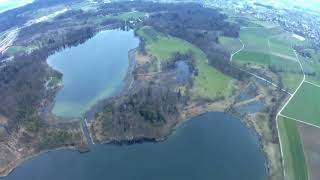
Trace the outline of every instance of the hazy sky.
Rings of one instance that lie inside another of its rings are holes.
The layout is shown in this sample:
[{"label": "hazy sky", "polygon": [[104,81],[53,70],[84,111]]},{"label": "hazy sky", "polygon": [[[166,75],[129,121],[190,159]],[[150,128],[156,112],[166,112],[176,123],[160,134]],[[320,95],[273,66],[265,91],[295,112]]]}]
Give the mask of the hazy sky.
[{"label": "hazy sky", "polygon": [[29,3],[33,2],[35,0],[0,0],[0,13],[14,8],[22,6]]},{"label": "hazy sky", "polygon": [[262,3],[264,3],[271,4],[283,7],[293,6],[297,7],[306,8],[314,10],[320,11],[320,0],[255,0]]}]

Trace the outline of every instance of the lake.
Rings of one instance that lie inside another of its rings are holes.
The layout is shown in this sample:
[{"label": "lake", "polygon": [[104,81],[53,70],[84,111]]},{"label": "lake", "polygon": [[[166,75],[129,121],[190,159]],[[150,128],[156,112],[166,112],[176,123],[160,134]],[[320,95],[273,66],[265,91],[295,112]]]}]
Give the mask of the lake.
[{"label": "lake", "polygon": [[73,179],[80,180],[98,180],[102,179],[121,180],[207,180],[215,179],[220,180],[266,180],[266,171],[264,165],[265,161],[263,153],[260,150],[257,136],[238,119],[229,115],[222,113],[207,113],[201,116],[193,118],[180,126],[166,141],[158,143],[148,143],[123,146],[109,145],[94,145],[91,152],[84,154],[69,150],[61,150],[43,154],[36,157],[25,162],[17,168],[8,176],[2,180],[69,180]]},{"label": "lake", "polygon": [[121,90],[122,85],[129,66],[128,52],[138,46],[139,42],[138,38],[134,36],[133,31],[111,30],[107,30],[97,34],[97,35],[78,46],[65,49],[50,56],[47,61],[52,68],[62,73],[63,77],[62,81],[63,87],[58,93],[55,99],[55,104],[52,111],[55,115],[63,117],[82,117],[86,111],[87,111],[100,100],[114,95]]}]

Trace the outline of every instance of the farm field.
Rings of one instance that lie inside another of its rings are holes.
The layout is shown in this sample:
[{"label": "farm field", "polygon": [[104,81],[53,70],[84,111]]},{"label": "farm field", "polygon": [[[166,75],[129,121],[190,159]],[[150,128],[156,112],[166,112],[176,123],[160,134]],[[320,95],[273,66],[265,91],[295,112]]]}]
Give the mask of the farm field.
[{"label": "farm field", "polygon": [[233,57],[236,62],[240,64],[252,64],[266,66],[270,65],[271,63],[270,55],[266,53],[250,51],[242,51],[234,55],[234,57]]},{"label": "farm field", "polygon": [[207,59],[205,55],[200,49],[196,48],[194,50],[195,54],[196,62],[198,70],[198,75],[194,77],[194,83],[192,91],[194,96],[197,97],[203,97],[212,99],[216,98],[229,96],[232,95],[234,87],[234,80],[230,77],[222,73],[211,66],[208,63]]},{"label": "farm field", "polygon": [[306,74],[306,78],[307,80],[315,83],[320,84],[320,52],[316,52],[316,51],[312,49],[308,49],[304,51],[311,53],[311,58],[304,57],[299,55],[299,57],[302,63],[304,70]]},{"label": "farm field", "polygon": [[195,46],[184,40],[160,33],[149,27],[143,27],[136,32],[139,34],[146,43],[146,50],[148,54],[152,56],[157,58],[158,62],[162,63],[161,62],[169,60],[173,54],[178,52],[182,54],[190,52],[193,52],[196,63],[196,67],[198,70],[198,75],[194,77],[194,83],[193,87],[192,92],[193,97],[201,97],[214,99],[219,97],[223,97],[230,96],[233,92],[233,88],[234,80],[230,77],[225,75],[207,63],[208,61],[205,53]]},{"label": "farm field", "polygon": [[290,92],[294,92],[296,90],[303,79],[303,75],[302,74],[292,73],[281,73],[281,75],[283,82],[285,86]]},{"label": "farm field", "polygon": [[258,27],[273,28],[279,26],[271,22],[263,21],[258,20],[249,16],[232,16],[234,17],[230,17],[227,19],[231,22],[238,22],[241,26],[248,27]]},{"label": "farm field", "polygon": [[275,71],[280,72],[283,82],[285,88],[292,92],[294,91],[301,81],[302,75],[302,71],[294,52],[292,48],[293,45],[299,41],[293,38],[291,33],[287,33],[279,28],[267,28],[261,27],[259,28],[245,28],[241,29],[240,38],[245,46],[244,50],[239,52],[233,56],[233,60],[236,64],[243,65],[249,65],[258,66],[266,68],[271,68]]},{"label": "farm field", "polygon": [[113,18],[117,18],[123,20],[137,19],[143,17],[147,15],[147,13],[143,12],[135,11],[131,11],[133,12],[127,12],[119,14],[120,15],[113,16]]},{"label": "farm field", "polygon": [[320,150],[319,148],[320,144],[319,140],[320,136],[320,132],[319,128],[314,127],[306,124],[300,123],[299,122],[298,127],[298,128],[302,143],[305,157],[308,169],[309,175],[309,180],[319,180],[320,178],[320,170],[319,172],[320,162],[318,158],[319,156],[320,158]]},{"label": "farm field", "polygon": [[[274,26],[269,26],[257,23],[258,22],[248,20],[248,27],[241,28],[240,39],[245,45],[243,50],[234,55],[233,62],[239,65],[268,68],[273,71],[278,73],[281,77],[284,86],[289,92],[293,93],[299,86],[304,77],[299,62],[300,58],[306,76],[306,80],[320,85],[320,53],[311,52],[313,58],[309,59],[296,55],[293,46],[307,43],[306,41],[302,41],[294,37],[292,33],[286,32]],[[306,134],[311,132],[304,130],[310,128],[314,128],[314,132],[318,134],[320,139],[320,133],[318,128],[303,124],[292,119],[300,120],[312,124],[320,126],[320,88],[307,83],[303,83],[299,90],[294,96],[289,103],[281,113],[291,118],[286,118],[282,116],[278,116],[278,124],[282,147],[285,173],[286,179],[295,180],[304,180],[309,178],[309,173],[313,174],[311,179],[319,179],[320,175],[318,172],[319,163],[314,160],[309,163],[305,158],[314,158],[316,152],[320,158],[319,144],[314,143],[315,139],[311,140],[312,136]],[[221,41],[223,45],[227,46],[229,44],[229,49],[233,49],[234,42],[229,40],[225,41]],[[306,155],[304,152],[304,147],[313,147],[313,149],[308,149]],[[309,144],[303,144],[301,138],[307,139]],[[244,25],[248,19],[241,19]],[[240,22],[239,18],[232,20]],[[302,130],[301,126],[307,126]],[[304,137],[300,137],[302,133],[304,133]]]},{"label": "farm field", "polygon": [[242,28],[240,32],[240,38],[243,42],[245,45],[245,49],[243,50],[251,51],[267,53],[269,53],[269,47],[267,41],[268,43],[268,37],[281,33],[282,31],[281,29],[275,28],[270,29],[264,28]]},{"label": "farm field", "polygon": [[186,41],[185,41],[181,39],[162,34],[154,30],[153,28],[145,26],[145,27],[140,28],[137,33],[139,34],[146,43],[146,49],[148,53],[156,58],[160,61],[166,61],[170,59],[175,52],[179,52],[182,54],[186,53],[190,50],[194,48],[194,46]]},{"label": "farm field", "polygon": [[242,48],[242,43],[238,40],[240,39],[234,38],[223,36],[219,36],[219,42],[223,47],[227,49],[230,54],[234,53]]},{"label": "farm field", "polygon": [[284,163],[284,167],[286,179],[295,180],[307,180],[308,178],[308,172],[304,155],[303,148],[296,121],[291,120],[280,116],[278,119],[278,124],[281,141]]},{"label": "farm field", "polygon": [[303,83],[299,90],[298,91],[289,103],[281,113],[282,114],[286,116],[294,118],[305,122],[319,126],[320,126],[320,116],[319,118],[320,110],[320,88],[315,86],[308,83]]},{"label": "farm field", "polygon": [[297,61],[295,54],[291,46],[299,42],[293,38],[290,33],[283,33],[281,34],[270,37],[268,42],[270,47],[270,51],[275,55],[286,58],[290,60]]}]

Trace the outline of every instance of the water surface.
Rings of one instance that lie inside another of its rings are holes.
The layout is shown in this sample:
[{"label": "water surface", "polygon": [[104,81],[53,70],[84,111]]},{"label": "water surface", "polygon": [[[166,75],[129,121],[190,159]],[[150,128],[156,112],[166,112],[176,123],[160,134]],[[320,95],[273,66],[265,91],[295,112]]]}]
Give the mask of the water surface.
[{"label": "water surface", "polygon": [[222,113],[207,113],[207,114],[194,118],[180,126],[175,133],[170,136],[168,140],[160,143],[152,143],[138,144],[127,146],[103,145],[94,145],[90,153],[82,154],[72,151],[62,150],[43,154],[25,162],[3,180],[69,180],[73,179],[78,180],[147,180],[211,180],[215,179],[220,180],[266,180],[266,173],[264,165],[264,157],[259,148],[257,137],[245,126],[238,119]]},{"label": "water surface", "polygon": [[128,54],[129,50],[136,48],[138,46],[139,40],[134,35],[133,31],[107,30],[100,33],[84,43],[76,47],[68,48],[49,57],[48,60],[49,65],[63,74],[63,88],[58,93],[56,98],[54,107],[52,111],[55,115],[65,117],[80,117],[96,103],[100,100],[115,94],[120,90],[129,65]]},{"label": "water surface", "polygon": [[180,83],[184,83],[188,82],[189,79],[191,75],[188,64],[186,62],[182,61],[178,61],[177,63],[176,61],[176,66],[178,74],[177,73],[178,77],[177,75],[177,81]]},{"label": "water surface", "polygon": [[254,113],[261,112],[263,111],[265,107],[261,100],[255,100],[257,101],[253,101],[246,104],[240,105],[242,106],[235,107],[235,110],[239,113],[241,114],[239,115],[245,115],[247,113]]}]

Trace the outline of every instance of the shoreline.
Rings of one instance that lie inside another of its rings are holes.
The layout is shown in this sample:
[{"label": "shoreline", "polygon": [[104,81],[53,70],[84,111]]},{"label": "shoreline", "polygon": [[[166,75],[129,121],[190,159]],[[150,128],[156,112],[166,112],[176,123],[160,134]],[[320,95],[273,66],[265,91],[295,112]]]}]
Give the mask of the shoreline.
[{"label": "shoreline", "polygon": [[[207,113],[224,113],[236,118],[240,120],[240,121],[256,139],[258,144],[258,148],[261,153],[262,153],[265,160],[264,164],[267,177],[268,177],[269,173],[268,169],[267,162],[268,157],[264,150],[263,145],[261,140],[261,136],[257,133],[256,129],[245,122],[240,117],[235,114],[231,112],[223,111],[209,111],[207,112],[203,112],[199,114],[193,114],[189,116],[189,117],[179,121],[173,126],[175,127],[170,130],[169,134],[163,137],[158,138],[154,138],[138,137],[130,139],[124,140],[110,140],[99,142],[98,141],[96,145],[109,145],[124,146],[128,146],[136,144],[153,143],[160,143],[165,141],[177,131],[183,123],[185,123],[189,121],[193,118],[201,116]],[[49,153],[55,151],[64,150],[68,150],[80,153],[81,154],[86,153],[90,153],[91,149],[89,146],[89,151],[82,152],[79,147],[73,146],[63,146],[65,147],[53,148],[55,149],[44,150],[34,154],[27,156],[24,158],[20,159],[13,164],[9,169],[5,171],[0,173],[0,179],[4,178],[12,173],[22,164],[27,161],[43,154]]]},{"label": "shoreline", "polygon": [[85,119],[85,117],[88,121],[90,123],[95,113],[100,111],[103,105],[107,104],[105,103],[124,94],[130,90],[129,87],[133,80],[134,82],[134,78],[132,74],[132,73],[134,70],[135,65],[136,61],[134,57],[134,55],[136,52],[138,47],[135,48],[128,51],[128,69],[122,81],[121,89],[118,90],[120,91],[116,93],[110,97],[107,97],[96,102],[88,111],[84,113],[83,117],[80,119]]},{"label": "shoreline", "polygon": [[[256,136],[259,148],[263,155],[265,160],[264,164],[267,177],[271,176],[270,175],[269,168],[269,162],[271,162],[272,157],[268,156],[265,146],[263,144],[263,139],[266,137],[259,135],[258,131],[255,126],[250,124],[245,118],[240,116],[235,113],[228,111],[232,104],[223,104],[223,101],[219,101],[215,102],[212,102],[201,105],[196,106],[197,110],[193,112],[192,108],[184,110],[180,112],[179,120],[174,124],[172,126],[166,135],[162,137],[157,138],[137,137],[130,139],[131,138],[120,140],[112,139],[104,141],[93,141],[99,144],[128,145],[134,144],[149,143],[159,143],[165,141],[184,123],[195,117],[197,117],[209,112],[220,112],[229,114],[232,116],[236,117],[247,127],[249,131],[253,131]],[[93,117],[94,113],[100,109],[104,104],[110,100],[118,97],[126,93],[130,93],[131,87],[132,82],[133,84],[134,78],[132,72],[134,71],[136,60],[134,55],[138,48],[134,48],[128,52],[128,57],[129,63],[128,70],[125,75],[121,89],[115,96],[105,98],[99,101],[87,111],[83,117],[74,121],[80,122],[86,117],[90,124],[91,119],[89,114],[91,113],[91,117]],[[53,149],[45,150],[25,157],[14,162],[13,165],[9,165],[9,170],[0,173],[0,178],[8,176],[11,173],[19,166],[26,161],[42,154],[54,151],[61,150],[74,150],[82,153],[78,146],[66,146]],[[60,119],[60,117],[54,116],[51,111],[47,113],[49,118],[51,114],[55,118]],[[215,106],[206,106],[211,104]],[[89,146],[89,153],[91,149]],[[69,121],[64,123],[71,122]]]},{"label": "shoreline", "polygon": [[45,150],[32,154],[21,159],[18,159],[16,162],[12,163],[14,165],[10,165],[10,167],[6,170],[2,172],[0,172],[0,179],[4,178],[11,174],[12,173],[22,164],[27,161],[43,154],[49,153],[54,151],[65,150],[77,151],[81,154],[80,149],[75,146],[65,146],[63,147],[55,148],[53,149]]}]

